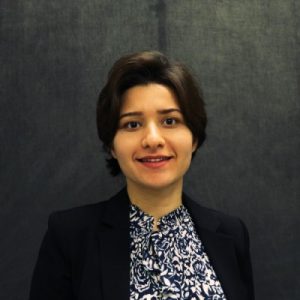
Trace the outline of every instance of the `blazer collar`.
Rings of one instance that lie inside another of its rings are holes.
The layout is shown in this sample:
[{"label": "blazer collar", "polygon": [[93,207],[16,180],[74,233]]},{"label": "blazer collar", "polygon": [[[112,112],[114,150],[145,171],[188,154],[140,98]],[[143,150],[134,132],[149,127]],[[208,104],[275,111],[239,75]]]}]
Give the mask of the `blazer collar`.
[{"label": "blazer collar", "polygon": [[207,209],[203,207],[199,204],[194,201],[188,196],[184,193],[183,194],[182,201],[184,206],[187,208],[192,218],[196,225],[199,229],[204,229],[208,230],[212,232],[216,232],[218,228],[221,224],[220,220],[216,217],[211,215],[212,214],[207,214]]},{"label": "blazer collar", "polygon": [[221,231],[224,230],[224,225],[219,217],[219,214],[210,209],[203,207],[184,194],[183,197],[183,203],[189,211],[195,224],[197,232],[204,246],[205,250],[221,284],[224,292],[228,300],[241,300],[245,299],[243,287],[240,276],[240,272],[236,256],[235,242],[234,237],[228,234],[225,234]]},{"label": "blazer collar", "polygon": [[101,220],[102,225],[105,225],[109,227],[112,227],[120,229],[124,229],[125,226],[129,224],[129,208],[130,200],[126,188],[124,188],[121,190],[115,195],[107,201],[106,202],[106,207],[103,216]]},{"label": "blazer collar", "polygon": [[[129,225],[129,208],[130,200],[126,188],[124,188],[120,191],[107,202],[106,209],[102,218],[102,224],[103,224],[109,227],[124,228],[124,225],[128,223]],[[183,204],[189,211],[197,226],[215,232],[218,228],[220,224],[219,219],[211,215],[207,215],[206,209],[201,206],[184,193],[183,194]]]},{"label": "blazer collar", "polygon": [[[100,227],[98,232],[101,257],[102,287],[104,299],[116,300],[129,299],[130,269],[129,209],[130,201],[125,187],[116,195],[106,202],[106,208],[102,217]],[[223,288],[228,300],[243,300],[242,291],[239,285],[240,280],[237,261],[235,255],[234,241],[232,237],[221,232],[222,224],[219,218],[208,209],[204,208],[183,193],[183,203],[186,207],[191,215],[196,227],[196,229]]]},{"label": "blazer collar", "polygon": [[130,266],[130,250],[129,227],[129,197],[125,188],[108,201],[106,201],[104,211],[100,221],[98,232],[98,241],[101,255],[100,262],[102,293],[103,299],[112,300],[127,300],[130,298],[129,294],[130,276],[129,278]]}]

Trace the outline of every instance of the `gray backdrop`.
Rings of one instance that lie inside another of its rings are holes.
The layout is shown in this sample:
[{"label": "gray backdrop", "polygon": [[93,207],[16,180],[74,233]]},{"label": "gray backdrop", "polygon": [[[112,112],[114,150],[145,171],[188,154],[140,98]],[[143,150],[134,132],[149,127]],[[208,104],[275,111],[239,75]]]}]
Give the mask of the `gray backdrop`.
[{"label": "gray backdrop", "polygon": [[42,237],[45,232],[49,213],[56,210],[98,201],[111,195],[123,185],[123,180],[111,178],[105,168],[104,157],[96,132],[95,111],[97,96],[112,63],[122,54],[147,49],[157,49],[188,65],[203,86],[209,119],[207,140],[197,155],[185,182],[185,190],[201,204],[241,217],[249,227],[257,299],[300,299],[299,278],[299,148],[299,36],[300,2],[296,0],[251,1],[235,0],[186,0],[144,1],[72,0],[0,0],[1,33],[1,76],[0,145],[1,149],[0,170],[1,191],[0,214],[0,298],[7,300],[27,299],[30,281]]}]

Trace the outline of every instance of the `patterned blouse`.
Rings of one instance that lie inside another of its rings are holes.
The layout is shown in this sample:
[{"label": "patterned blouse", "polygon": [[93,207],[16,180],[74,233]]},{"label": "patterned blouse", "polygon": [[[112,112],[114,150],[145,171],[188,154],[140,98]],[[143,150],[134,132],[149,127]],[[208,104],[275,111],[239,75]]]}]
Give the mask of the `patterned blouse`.
[{"label": "patterned blouse", "polygon": [[168,214],[162,217],[158,222],[159,231],[152,232],[154,218],[144,212],[135,205],[130,203],[130,236],[131,240],[130,269],[130,300],[167,300],[176,299],[181,300],[185,299],[192,300],[226,300],[224,293],[202,244],[196,232],[193,221],[185,206],[182,205]]}]

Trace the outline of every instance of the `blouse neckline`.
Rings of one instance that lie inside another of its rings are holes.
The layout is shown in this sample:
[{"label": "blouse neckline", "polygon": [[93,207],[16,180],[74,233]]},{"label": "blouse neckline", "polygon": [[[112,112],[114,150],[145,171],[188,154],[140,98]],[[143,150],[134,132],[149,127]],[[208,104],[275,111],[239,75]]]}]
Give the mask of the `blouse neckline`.
[{"label": "blouse neckline", "polygon": [[141,210],[137,205],[130,203],[130,227],[133,238],[134,237],[142,235],[155,234],[159,234],[160,232],[164,233],[172,231],[177,231],[179,227],[184,225],[184,224],[189,222],[189,215],[186,207],[182,204],[177,208],[165,215],[160,218],[157,223],[158,231],[153,231],[154,217]]}]

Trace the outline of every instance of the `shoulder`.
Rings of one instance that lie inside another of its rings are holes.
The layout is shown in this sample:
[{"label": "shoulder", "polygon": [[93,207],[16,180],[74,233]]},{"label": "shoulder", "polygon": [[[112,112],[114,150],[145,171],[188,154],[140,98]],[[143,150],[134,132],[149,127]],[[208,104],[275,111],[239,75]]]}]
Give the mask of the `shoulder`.
[{"label": "shoulder", "polygon": [[228,214],[218,210],[206,207],[201,206],[204,212],[208,217],[213,218],[218,220],[219,222],[218,232],[221,232],[225,234],[228,233],[232,233],[238,231],[243,231],[244,227],[246,227],[244,223],[240,217]]},{"label": "shoulder", "polygon": [[232,238],[236,244],[239,248],[248,247],[249,241],[249,237],[247,228],[243,221],[239,217],[230,215],[217,210],[200,205],[200,204],[186,195],[184,197],[184,201],[191,215],[193,220],[198,228],[202,231],[208,231],[215,232],[222,235]]},{"label": "shoulder", "polygon": [[206,208],[202,208],[206,211],[207,215],[210,215],[219,220],[219,225],[217,228],[217,232],[222,235],[227,236],[233,239],[236,247],[239,253],[245,253],[249,247],[249,235],[248,230],[243,220],[239,217],[230,215],[214,209]]},{"label": "shoulder", "polygon": [[49,217],[49,226],[60,227],[72,228],[79,227],[77,228],[88,226],[96,222],[97,218],[101,217],[102,214],[105,209],[106,203],[109,200],[105,200],[105,201],[93,204],[84,205],[64,210],[52,212]]},{"label": "shoulder", "polygon": [[113,196],[100,202],[89,204],[68,209],[54,212],[50,214],[48,222],[48,228],[55,230],[63,231],[68,233],[73,232],[83,231],[87,229],[91,229],[97,227],[101,222],[103,220],[113,213],[112,212],[118,213],[118,208],[122,206],[119,204],[123,201],[124,195],[124,190],[121,190],[120,192]]}]

